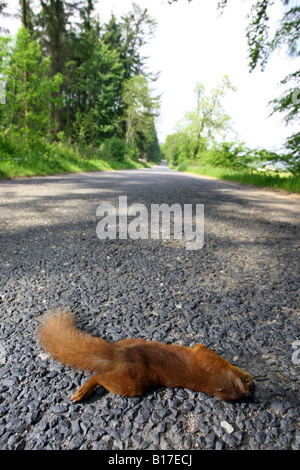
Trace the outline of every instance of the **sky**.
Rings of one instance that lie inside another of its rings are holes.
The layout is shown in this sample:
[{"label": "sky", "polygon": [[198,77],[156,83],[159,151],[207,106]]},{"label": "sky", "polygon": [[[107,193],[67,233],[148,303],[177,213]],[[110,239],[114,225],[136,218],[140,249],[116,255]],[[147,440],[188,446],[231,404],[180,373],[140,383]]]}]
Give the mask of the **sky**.
[{"label": "sky", "polygon": [[[282,116],[278,114],[268,118],[271,110],[267,103],[280,94],[279,82],[288,74],[296,70],[296,60],[287,57],[284,51],[273,53],[263,73],[259,67],[253,72],[249,73],[246,33],[248,21],[246,17],[256,0],[230,0],[222,15],[217,9],[217,0],[179,0],[171,5],[165,0],[134,0],[137,5],[148,9],[150,16],[158,22],[155,36],[143,50],[143,54],[148,56],[147,65],[151,72],[160,72],[159,79],[153,84],[154,94],[161,94],[161,114],[157,121],[157,130],[160,143],[164,142],[167,135],[175,131],[177,123],[183,118],[185,113],[195,108],[194,88],[197,82],[202,82],[207,92],[221,82],[223,76],[227,74],[237,89],[236,93],[229,91],[223,102],[225,110],[233,119],[233,127],[240,141],[252,148],[266,148],[272,150],[279,150],[285,139],[295,131],[295,125],[286,127],[282,121]],[[104,22],[110,18],[112,11],[118,18],[132,9],[132,0],[97,0],[96,11]],[[275,26],[283,11],[283,6],[281,0],[276,0],[271,10],[271,27]],[[17,4],[17,0],[12,0],[9,5]],[[10,24],[12,20],[3,20]]]},{"label": "sky", "polygon": [[[273,55],[264,72],[258,68],[249,74],[246,32],[248,21],[246,17],[255,0],[230,0],[222,16],[217,9],[217,0],[193,0],[189,3],[185,0],[180,0],[170,6],[166,0],[136,0],[135,3],[147,9],[149,13],[158,23],[155,37],[145,49],[145,55],[149,56],[148,65],[151,71],[160,73],[160,77],[155,86],[155,91],[162,96],[161,114],[157,124],[159,140],[163,142],[166,136],[174,132],[177,122],[182,119],[185,113],[195,108],[195,98],[194,89],[197,82],[202,82],[208,92],[220,82],[225,74],[229,76],[238,91],[228,93],[224,100],[224,108],[233,120],[233,126],[241,141],[246,143],[249,147],[262,147],[274,150],[281,147],[286,137],[293,133],[293,128],[284,126],[281,115],[268,118],[271,110],[268,106],[268,102],[280,94],[278,86],[281,79],[296,69],[295,61],[287,57],[283,51]],[[117,17],[131,10],[132,0],[99,0],[96,8],[101,18],[107,19],[113,11]],[[282,1],[276,0],[272,10],[271,24],[274,28],[283,11]]]}]

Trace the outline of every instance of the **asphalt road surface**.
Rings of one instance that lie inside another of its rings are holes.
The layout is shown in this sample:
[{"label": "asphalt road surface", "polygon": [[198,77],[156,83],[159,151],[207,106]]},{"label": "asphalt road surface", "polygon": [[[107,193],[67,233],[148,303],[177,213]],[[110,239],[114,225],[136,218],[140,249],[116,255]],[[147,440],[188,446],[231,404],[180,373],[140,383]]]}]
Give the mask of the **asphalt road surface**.
[{"label": "asphalt road surface", "polygon": [[[299,197],[171,171],[164,165],[150,169],[27,178],[0,181],[1,264],[0,277],[0,449],[46,449],[179,450],[212,449],[300,449],[299,407],[300,332],[299,327],[299,234],[300,212]],[[99,387],[93,395],[81,403],[72,404],[70,397],[89,375],[64,367],[48,357],[38,344],[36,334],[39,318],[46,310],[58,306],[67,306],[76,313],[79,329],[112,341],[133,337],[191,346],[201,342],[254,376],[255,389],[251,400],[237,403],[224,403],[213,397],[183,389],[157,389],[137,398],[119,397]],[[204,204],[204,246],[188,251],[185,239],[119,239],[99,239],[95,231],[101,218],[96,214],[98,205],[109,204],[118,209],[119,196],[127,196],[128,205],[143,204],[150,213],[151,204],[193,204]]]}]

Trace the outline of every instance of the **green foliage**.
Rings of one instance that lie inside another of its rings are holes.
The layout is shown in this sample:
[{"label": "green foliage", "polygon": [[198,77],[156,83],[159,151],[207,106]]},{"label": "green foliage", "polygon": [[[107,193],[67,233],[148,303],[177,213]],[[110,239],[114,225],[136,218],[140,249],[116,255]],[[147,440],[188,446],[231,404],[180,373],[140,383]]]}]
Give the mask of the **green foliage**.
[{"label": "green foliage", "polygon": [[[13,178],[17,176],[23,176],[42,175],[73,172],[92,171],[143,167],[148,165],[133,161],[127,158],[121,161],[116,158],[114,152],[106,153],[105,149],[99,149],[86,145],[82,147],[71,145],[65,142],[49,142],[46,138],[22,135],[10,137],[0,132],[0,178]],[[107,147],[116,149],[116,145],[112,145]]]},{"label": "green foliage", "polygon": [[211,150],[207,151],[202,160],[207,166],[229,168],[235,170],[245,169],[249,163],[253,161],[253,159],[244,145],[233,142],[222,142],[215,145]]},{"label": "green foliage", "polygon": [[288,75],[279,83],[282,85],[290,84],[290,88],[283,93],[278,97],[271,101],[270,104],[273,108],[271,114],[278,112],[282,113],[283,117],[283,120],[286,125],[294,121],[299,117],[300,111],[300,70]]},{"label": "green foliage", "polygon": [[[248,44],[249,70],[252,71],[259,66],[264,70],[273,52],[279,49],[285,49],[288,56],[294,59],[299,58],[300,52],[299,48],[300,42],[300,3],[293,0],[280,0],[285,7],[282,16],[272,29],[270,25],[273,11],[276,11],[274,0],[258,0],[252,5],[248,16],[249,20],[246,32]],[[300,94],[300,71],[297,69],[299,61],[295,63],[296,70],[281,80],[280,85],[290,84],[289,89],[284,91],[281,95],[273,99],[270,103],[272,107],[272,114],[277,112],[282,113],[284,123],[287,125],[294,121],[299,121],[300,105],[299,92]],[[299,140],[296,133],[287,138],[282,150],[285,154],[280,157],[275,155],[273,161],[283,162],[285,166],[295,173],[299,173],[300,160],[299,149]],[[222,13],[230,0],[221,0],[216,3]],[[178,0],[168,0],[168,3],[172,3]]]},{"label": "green foliage", "polygon": [[140,75],[136,75],[128,79],[124,84],[122,98],[126,111],[125,113],[126,125],[126,143],[127,147],[137,147],[142,158],[147,159],[151,158],[151,155],[155,155],[155,159],[157,160],[158,145],[154,118],[158,115],[159,103],[159,98],[152,98],[148,83],[146,78]]},{"label": "green foliage", "polygon": [[288,153],[287,154],[283,156],[283,158],[287,167],[292,173],[296,175],[300,175],[300,132],[299,132],[292,135],[287,139],[286,144],[286,149]]},{"label": "green foliage", "polygon": [[[250,61],[249,66],[251,71],[260,65],[263,70],[273,52],[279,49],[285,48],[288,55],[292,58],[299,58],[300,52],[299,48],[300,40],[300,5],[294,5],[294,2],[290,0],[281,0],[286,7],[281,19],[277,23],[275,30],[269,26],[271,16],[274,3],[272,0],[258,0],[252,7],[249,15],[250,19],[247,30],[247,36],[249,48],[249,55]],[[290,88],[270,102],[273,110],[272,113],[279,112],[283,115],[286,126],[291,122],[299,120],[300,106],[300,100],[294,97],[299,96],[300,84],[300,72],[297,68],[297,62],[295,62],[296,70],[281,80],[280,85],[290,84]],[[291,135],[285,142],[284,148],[287,155],[282,158],[291,170],[299,173],[300,160],[298,139]],[[223,6],[227,4],[227,0],[223,0]]]},{"label": "green foliage", "polygon": [[235,89],[231,83],[229,78],[225,76],[220,84],[211,90],[210,94],[205,94],[205,90],[202,83],[197,83],[195,88],[196,100],[196,104],[195,109],[186,113],[184,118],[178,125],[178,130],[175,134],[168,136],[162,150],[169,164],[175,166],[182,162],[189,160],[206,162],[208,164],[217,165],[217,162],[224,164],[226,159],[226,165],[232,164],[237,160],[235,151],[230,152],[230,148],[234,145],[221,144],[221,149],[217,146],[216,141],[217,135],[223,135],[230,127],[230,116],[225,112],[221,103],[227,89],[234,91]]},{"label": "green foliage", "polygon": [[247,29],[247,36],[249,48],[250,68],[252,71],[255,68],[256,64],[260,62],[262,68],[264,68],[269,56],[269,50],[265,46],[268,39],[269,28],[268,23],[269,18],[268,11],[270,0],[260,0],[252,6],[251,11],[251,20]]},{"label": "green foliage", "polygon": [[[8,174],[13,175],[13,167],[22,174],[21,159],[27,169],[25,174],[31,174],[36,158],[36,171],[42,175],[46,171],[69,171],[70,167],[91,169],[90,155],[107,165],[125,166],[132,166],[131,158],[158,161],[160,154],[154,120],[158,110],[156,99],[152,98],[148,82],[153,77],[145,70],[145,59],[141,54],[141,49],[154,34],[155,22],[144,9],[134,4],[131,11],[119,20],[113,15],[107,24],[102,24],[98,18],[93,18],[94,1],[41,0],[39,12],[33,9],[27,0],[20,3],[22,23],[15,40],[6,36],[0,39],[0,76],[6,87],[6,104],[0,104],[0,156],[3,174],[3,164],[9,169]],[[130,114],[135,116],[131,123],[132,137],[128,140],[127,128]],[[139,96],[134,102],[128,98],[134,87]],[[0,1],[0,14],[5,12],[6,3]],[[66,151],[66,161],[60,154]]]},{"label": "green foliage", "polygon": [[106,140],[105,140],[101,146],[101,150],[105,159],[114,159],[118,161],[124,161],[126,154],[126,145],[124,140],[115,136],[111,138]]},{"label": "green foliage", "polygon": [[291,192],[300,193],[300,179],[287,172],[261,171],[247,168],[238,170],[233,170],[229,168],[204,166],[192,164],[189,162],[184,162],[176,170],[207,176],[214,177],[220,179],[258,186],[259,187],[270,187],[274,189],[282,190]]},{"label": "green foliage", "polygon": [[237,169],[245,168],[253,159],[248,150],[243,145],[232,142],[226,142],[216,143],[209,148],[206,140],[203,144],[202,149],[197,153],[197,158],[193,158],[193,143],[187,134],[183,133],[178,133],[167,136],[166,142],[162,145],[162,151],[169,165],[175,167],[183,163],[196,164],[204,166]]},{"label": "green foliage", "polygon": [[208,145],[207,141],[203,143],[202,149],[198,153],[195,159],[193,155],[193,142],[187,133],[183,132],[178,132],[167,136],[166,140],[161,149],[164,157],[170,166],[176,168],[180,167],[180,165],[201,167],[202,168],[226,168],[232,171],[262,169],[266,168],[270,166],[280,172],[286,170],[297,176],[300,172],[299,162],[300,134],[295,134],[291,137],[290,150],[283,154],[279,154],[265,149],[249,149],[243,143],[229,142],[215,142]]},{"label": "green foliage", "polygon": [[190,153],[190,158],[197,159],[199,155],[206,149],[208,140],[213,141],[217,135],[222,135],[230,129],[230,123],[231,119],[229,115],[225,113],[222,104],[222,98],[224,97],[226,90],[236,91],[235,87],[232,85],[228,76],[224,76],[221,83],[211,90],[210,94],[205,94],[205,89],[202,83],[197,83],[195,88],[196,102],[196,106],[194,110],[187,112],[183,120],[178,126],[181,130],[181,138],[182,144],[181,153],[185,154],[186,159]]},{"label": "green foliage", "polygon": [[274,163],[278,163],[288,170],[294,175],[299,178],[300,172],[300,134],[299,132],[292,135],[286,140],[285,145],[285,152],[281,154],[278,154],[271,152],[267,156],[268,161]]},{"label": "green foliage", "polygon": [[158,139],[156,132],[155,127],[153,127],[153,135],[148,145],[147,154],[147,160],[152,162],[159,163],[161,162],[162,156],[162,155]]},{"label": "green foliage", "polygon": [[141,56],[141,49],[154,35],[157,24],[155,20],[149,16],[147,8],[143,9],[133,2],[131,11],[122,17],[121,29],[123,41],[121,48],[121,55],[125,69],[125,73],[124,78],[127,79],[135,75],[139,75],[146,76],[145,67],[145,57]]},{"label": "green foliage", "polygon": [[[193,152],[194,148],[192,139],[186,132],[182,131],[167,136],[165,143],[162,146],[162,152],[170,167],[171,166],[176,166],[184,161],[193,159]],[[203,147],[206,148],[205,142]]]},{"label": "green foliage", "polygon": [[49,125],[50,117],[50,109],[49,104],[60,101],[58,97],[54,98],[52,94],[59,91],[60,86],[62,82],[62,76],[59,74],[49,78],[50,62],[48,57],[43,57],[41,49],[38,44],[30,39],[30,35],[27,29],[22,26],[17,35],[15,44],[13,44],[6,38],[1,38],[0,49],[0,71],[6,84],[6,104],[1,105],[0,109],[1,117],[1,125],[11,131],[28,133],[33,132],[42,135],[52,131]]},{"label": "green foliage", "polygon": [[[270,46],[272,51],[286,44],[287,50],[289,56],[294,57],[299,57],[299,49],[300,27],[300,5],[297,6],[293,6],[286,11],[285,11],[278,28],[275,33],[274,37],[271,42]],[[284,3],[289,4],[289,1]]]},{"label": "green foliage", "polygon": [[123,72],[118,53],[114,50],[110,50],[108,46],[99,41],[94,46],[90,56],[76,69],[73,93],[74,98],[71,106],[76,109],[75,121],[73,124],[73,137],[82,143],[93,143],[99,146],[103,139],[107,138],[113,135],[120,126],[119,105],[119,99]]},{"label": "green foliage", "polygon": [[[227,89],[235,90],[227,76],[225,76],[221,84],[211,91],[210,95],[205,95],[203,85],[199,82],[195,89],[197,101],[195,109],[186,113],[185,117],[178,126],[178,131],[167,137],[165,142],[162,146],[162,152],[169,165],[175,168],[183,164],[190,166],[201,166],[201,168],[216,168],[229,169],[233,171],[252,171],[256,168],[260,169],[269,165],[281,172],[284,168],[296,176],[300,173],[299,133],[294,134],[286,141],[286,152],[280,154],[262,149],[249,149],[243,144],[235,142],[221,141],[217,134],[224,138],[230,126],[230,118],[225,112],[222,106],[222,99]],[[290,92],[286,98],[288,103],[279,102],[278,106],[283,106],[285,110],[290,109],[290,113],[286,116],[287,121],[294,118],[294,113],[298,111],[300,99]]]}]

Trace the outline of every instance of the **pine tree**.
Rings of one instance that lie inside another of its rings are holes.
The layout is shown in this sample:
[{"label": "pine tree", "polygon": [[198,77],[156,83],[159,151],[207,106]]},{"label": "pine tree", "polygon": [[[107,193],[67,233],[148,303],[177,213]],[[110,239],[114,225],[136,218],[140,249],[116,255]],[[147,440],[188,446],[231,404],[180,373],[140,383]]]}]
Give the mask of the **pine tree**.
[{"label": "pine tree", "polygon": [[149,76],[146,71],[145,67],[146,57],[141,56],[141,48],[153,37],[157,25],[156,21],[152,18],[150,16],[147,9],[141,10],[143,9],[134,2],[132,11],[122,17],[122,29],[124,45],[123,47],[122,60],[124,61],[125,73],[124,79],[128,79],[134,75],[140,75]]},{"label": "pine tree", "polygon": [[[76,4],[61,0],[41,0],[41,11],[39,15],[39,23],[42,28],[41,35],[41,42],[46,54],[50,56],[51,62],[50,74],[52,77],[59,73],[64,77],[66,59],[68,58],[68,47],[69,43],[68,30],[69,19],[76,6]],[[57,137],[60,129],[61,113],[56,101],[57,95],[54,94],[52,108],[52,117],[54,124],[54,136]]]},{"label": "pine tree", "polygon": [[75,92],[77,100],[77,107],[75,127],[75,131],[78,139],[85,143],[93,143],[98,146],[103,139],[111,137],[119,132],[119,117],[118,108],[119,92],[123,78],[123,68],[118,55],[117,51],[111,49],[99,39],[87,60],[82,63],[78,68],[76,72],[76,79]]},{"label": "pine tree", "polygon": [[[53,77],[49,77],[50,63],[49,58],[43,56],[41,49],[36,41],[32,40],[28,31],[23,25],[18,32],[15,44],[12,47],[9,40],[2,39],[1,50],[0,72],[4,76],[6,83],[6,104],[3,105],[4,111],[1,120],[7,131],[13,131],[27,135],[32,134],[46,135],[49,129],[49,108],[48,104],[53,100],[54,92],[58,92],[61,82],[61,77],[59,74]],[[24,82],[24,72],[28,79]]]},{"label": "pine tree", "polygon": [[136,75],[127,80],[124,85],[123,100],[126,107],[126,145],[130,148],[137,148],[142,157],[147,158],[151,146],[156,138],[154,119],[158,114],[159,106],[159,97],[152,98],[148,83],[146,78],[140,75]]},{"label": "pine tree", "polygon": [[19,0],[21,11],[21,21],[23,26],[32,34],[33,30],[34,15],[33,11],[31,7],[30,0]]}]

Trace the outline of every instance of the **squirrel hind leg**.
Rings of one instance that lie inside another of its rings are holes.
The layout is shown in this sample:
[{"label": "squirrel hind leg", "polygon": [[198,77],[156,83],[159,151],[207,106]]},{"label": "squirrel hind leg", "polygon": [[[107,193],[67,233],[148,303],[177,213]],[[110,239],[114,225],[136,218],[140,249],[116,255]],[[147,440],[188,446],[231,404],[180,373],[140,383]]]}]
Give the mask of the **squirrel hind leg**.
[{"label": "squirrel hind leg", "polygon": [[108,391],[118,395],[129,396],[131,397],[143,395],[147,389],[156,384],[151,374],[151,379],[146,375],[144,378],[143,374],[139,377],[134,377],[125,370],[121,369],[113,370],[109,373],[95,374],[74,393],[71,398],[73,403],[80,401],[92,394],[95,389],[99,386],[103,386]]},{"label": "squirrel hind leg", "polygon": [[99,376],[97,375],[98,374],[94,375],[86,382],[72,395],[71,400],[74,403],[82,400],[86,398],[92,394],[96,387],[97,388],[101,384],[99,380]]}]

